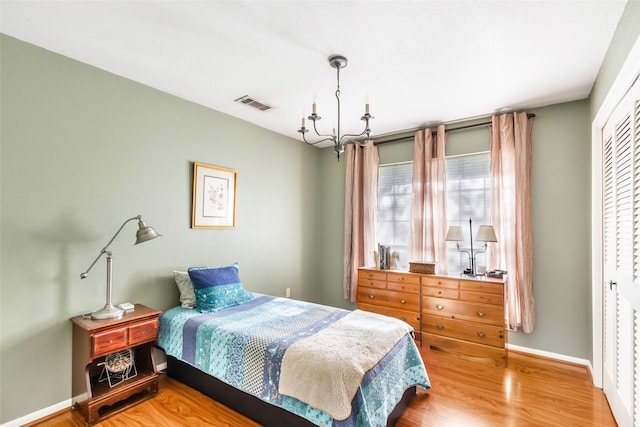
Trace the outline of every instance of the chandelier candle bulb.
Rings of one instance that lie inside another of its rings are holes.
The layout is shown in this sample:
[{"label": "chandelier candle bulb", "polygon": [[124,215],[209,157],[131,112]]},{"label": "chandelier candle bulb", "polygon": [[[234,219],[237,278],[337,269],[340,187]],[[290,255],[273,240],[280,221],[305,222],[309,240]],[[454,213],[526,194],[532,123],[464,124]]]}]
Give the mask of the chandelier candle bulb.
[{"label": "chandelier candle bulb", "polygon": [[369,103],[366,103],[365,108],[365,114],[369,114]]},{"label": "chandelier candle bulb", "polygon": [[312,107],[312,114],[316,114],[316,104],[317,103],[313,102]]}]

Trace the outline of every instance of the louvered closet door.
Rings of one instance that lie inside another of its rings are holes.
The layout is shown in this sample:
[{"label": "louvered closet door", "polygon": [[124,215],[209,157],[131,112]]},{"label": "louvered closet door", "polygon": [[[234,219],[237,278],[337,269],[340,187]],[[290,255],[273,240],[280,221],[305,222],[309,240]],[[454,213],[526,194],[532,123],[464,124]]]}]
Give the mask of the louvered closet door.
[{"label": "louvered closet door", "polygon": [[640,304],[640,83],[638,79],[614,112],[603,130],[603,161],[604,277],[605,281],[603,295],[604,309],[603,330],[603,386],[616,420],[620,426],[640,426],[640,420]]}]

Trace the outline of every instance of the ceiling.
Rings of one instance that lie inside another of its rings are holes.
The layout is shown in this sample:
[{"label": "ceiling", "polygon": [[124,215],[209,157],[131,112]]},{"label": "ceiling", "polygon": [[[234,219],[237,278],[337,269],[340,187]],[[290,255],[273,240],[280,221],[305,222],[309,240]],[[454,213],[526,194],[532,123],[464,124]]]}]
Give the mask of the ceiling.
[{"label": "ceiling", "polygon": [[[336,71],[328,65],[328,57],[333,54],[345,55],[350,63],[340,73],[342,112],[342,132],[361,133],[365,101],[369,101],[374,137],[442,122],[448,123],[505,111],[524,110],[588,97],[626,3],[618,0],[492,1],[93,1],[1,1],[0,32],[149,86],[297,139],[302,116],[311,114],[311,103],[316,98],[320,130],[326,133],[336,126]],[[269,111],[260,111],[233,100],[245,95],[272,107]]]}]

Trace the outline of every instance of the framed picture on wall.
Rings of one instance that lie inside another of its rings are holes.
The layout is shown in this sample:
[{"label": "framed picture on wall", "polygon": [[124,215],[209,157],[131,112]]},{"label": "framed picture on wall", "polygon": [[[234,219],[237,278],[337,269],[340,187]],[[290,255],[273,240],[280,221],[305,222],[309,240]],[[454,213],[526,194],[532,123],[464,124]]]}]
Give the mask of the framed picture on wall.
[{"label": "framed picture on wall", "polygon": [[230,169],[194,162],[193,184],[192,228],[234,228],[236,217],[237,175],[237,171]]}]

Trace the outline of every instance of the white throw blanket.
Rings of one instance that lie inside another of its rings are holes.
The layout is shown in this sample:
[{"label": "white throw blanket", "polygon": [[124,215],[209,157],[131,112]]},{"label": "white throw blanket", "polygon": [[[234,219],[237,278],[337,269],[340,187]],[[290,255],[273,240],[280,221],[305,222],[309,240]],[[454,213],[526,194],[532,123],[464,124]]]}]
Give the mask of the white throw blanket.
[{"label": "white throw blanket", "polygon": [[351,410],[351,403],[366,372],[375,366],[405,335],[413,330],[408,324],[397,319],[359,310],[355,310],[318,333],[297,342],[287,349],[282,361],[279,385],[279,393],[293,397],[311,406],[324,411],[337,420],[343,420],[349,417]]}]

